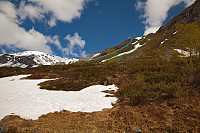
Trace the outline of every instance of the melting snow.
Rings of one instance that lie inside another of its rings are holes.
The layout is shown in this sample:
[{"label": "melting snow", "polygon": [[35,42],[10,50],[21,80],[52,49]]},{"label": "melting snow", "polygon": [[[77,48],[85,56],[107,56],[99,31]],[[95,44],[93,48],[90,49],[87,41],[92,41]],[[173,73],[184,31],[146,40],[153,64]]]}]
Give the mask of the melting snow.
[{"label": "melting snow", "polygon": [[113,97],[104,97],[108,94],[101,91],[108,90],[117,90],[117,86],[113,85],[108,86],[96,85],[88,87],[80,91],[67,91],[69,92],[61,91],[56,91],[40,90],[38,84],[50,79],[32,80],[20,80],[20,78],[26,77],[29,75],[18,75],[20,76],[15,76],[3,78],[0,78],[0,95],[1,99],[0,104],[0,120],[6,116],[14,114],[14,115],[18,115],[22,118],[27,119],[31,119],[36,120],[40,116],[47,113],[56,111],[67,110],[73,112],[79,112],[77,111],[85,112],[89,112],[100,111],[105,108],[112,108],[112,103],[116,102],[117,98]]},{"label": "melting snow", "polygon": [[169,39],[164,39],[166,40],[162,41],[160,45],[161,45],[166,41]]},{"label": "melting snow", "polygon": [[143,38],[141,37],[136,37],[135,39],[139,40]]},{"label": "melting snow", "polygon": [[97,53],[93,55],[89,60],[90,60],[100,55],[100,53]]},{"label": "melting snow", "polygon": [[[113,58],[118,57],[125,54],[129,54],[133,52],[138,48],[142,46],[144,46],[139,44],[141,43],[139,43],[135,45],[135,49],[129,50],[131,51],[121,53],[111,58]],[[100,62],[105,62],[107,59],[103,60]]]},{"label": "melting snow", "polygon": [[177,32],[177,31],[173,33],[174,34],[178,33]]},{"label": "melting snow", "polygon": [[[181,54],[182,54],[184,55],[179,57],[189,57],[190,56],[190,52],[188,51],[183,50],[179,49],[173,49],[176,51]],[[192,55],[195,55],[196,53],[193,51],[192,50]],[[197,53],[198,56],[200,54],[198,53]]]}]

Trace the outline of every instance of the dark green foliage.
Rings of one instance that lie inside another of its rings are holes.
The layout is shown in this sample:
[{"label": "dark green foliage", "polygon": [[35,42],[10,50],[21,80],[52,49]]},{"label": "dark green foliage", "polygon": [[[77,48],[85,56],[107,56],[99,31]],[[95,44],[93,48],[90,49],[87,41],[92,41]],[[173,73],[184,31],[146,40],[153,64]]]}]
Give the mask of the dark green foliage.
[{"label": "dark green foliage", "polygon": [[30,74],[28,73],[32,70],[30,68],[22,69],[24,68],[16,67],[0,67],[0,78],[5,77],[16,75],[23,74]]},{"label": "dark green foliage", "polygon": [[87,87],[91,85],[89,81],[85,80],[81,80],[77,81],[73,80],[69,81],[65,80],[56,80],[54,81],[50,81],[39,84],[41,85],[41,89],[54,90],[72,91],[80,91],[82,89]]},{"label": "dark green foliage", "polygon": [[125,71],[125,72],[129,78],[129,83],[124,84],[120,84],[119,87],[120,88],[116,95],[117,96],[118,96],[121,101],[125,100],[127,102],[133,105],[135,105],[143,103],[154,100],[167,99],[187,96],[188,95],[195,95],[199,87],[199,79],[200,75],[198,73],[200,72],[198,63],[196,62],[196,66],[193,67],[193,72],[190,71],[192,70],[188,70],[187,64],[184,59],[180,58],[173,59],[169,60],[166,60],[162,58],[152,57],[153,58],[143,59],[136,59],[128,62],[124,65],[128,67]]}]

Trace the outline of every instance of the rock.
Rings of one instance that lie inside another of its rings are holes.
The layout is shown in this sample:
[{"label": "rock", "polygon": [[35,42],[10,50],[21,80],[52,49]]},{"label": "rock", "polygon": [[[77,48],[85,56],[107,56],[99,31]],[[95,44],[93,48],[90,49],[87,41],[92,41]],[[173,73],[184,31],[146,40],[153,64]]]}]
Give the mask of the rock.
[{"label": "rock", "polygon": [[0,63],[3,64],[7,63],[8,62],[13,62],[15,64],[19,63],[21,64],[28,65],[26,66],[31,67],[35,65],[39,65],[34,61],[35,56],[34,55],[24,56],[15,56],[7,54],[4,54],[0,56]]},{"label": "rock", "polygon": [[100,85],[104,85],[104,81],[100,81],[100,83],[99,81]]},{"label": "rock", "polygon": [[99,82],[101,85],[105,85],[105,86],[113,84],[112,83],[111,81],[112,77],[106,77],[105,79]]},{"label": "rock", "polygon": [[108,81],[106,80],[98,82],[101,84],[99,85],[103,85],[107,86],[108,85]]},{"label": "rock", "polygon": [[105,82],[104,80],[104,85],[107,86],[108,84],[108,80],[106,80]]},{"label": "rock", "polygon": [[106,84],[107,83],[106,85],[112,85],[112,77],[106,77],[106,82],[107,80]]},{"label": "rock", "polygon": [[114,74],[113,76],[114,78],[118,78],[120,76],[118,74]]}]

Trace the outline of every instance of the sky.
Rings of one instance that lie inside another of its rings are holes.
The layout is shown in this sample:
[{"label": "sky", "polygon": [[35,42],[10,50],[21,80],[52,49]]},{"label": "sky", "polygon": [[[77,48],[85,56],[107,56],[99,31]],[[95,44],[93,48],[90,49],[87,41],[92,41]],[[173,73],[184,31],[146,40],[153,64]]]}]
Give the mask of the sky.
[{"label": "sky", "polygon": [[155,33],[159,28],[159,27],[164,25],[171,19],[191,4],[196,0],[0,0],[0,54],[30,50],[35,51],[39,51],[59,56],[73,58],[81,58],[85,56],[99,52],[112,46],[116,46],[127,39],[144,35],[151,33]]}]

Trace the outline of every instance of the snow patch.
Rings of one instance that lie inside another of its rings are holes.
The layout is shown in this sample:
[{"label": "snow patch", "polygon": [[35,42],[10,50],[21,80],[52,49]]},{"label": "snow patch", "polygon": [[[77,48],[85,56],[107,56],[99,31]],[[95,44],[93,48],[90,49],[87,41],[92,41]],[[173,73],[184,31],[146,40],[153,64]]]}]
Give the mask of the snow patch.
[{"label": "snow patch", "polygon": [[90,60],[100,55],[100,53],[97,53],[93,55],[89,60]]},{"label": "snow patch", "polygon": [[[181,54],[183,54],[179,56],[181,57],[189,57],[190,56],[190,52],[188,51],[183,50],[179,49],[173,49],[176,51]],[[192,51],[192,56],[197,54],[198,56],[199,54],[200,53],[196,53],[195,51]]]},{"label": "snow patch", "polygon": [[173,33],[174,34],[178,33],[177,32],[177,31]]},{"label": "snow patch", "polygon": [[36,120],[40,116],[48,113],[57,111],[66,110],[73,112],[79,112],[77,111],[86,112],[90,112],[101,111],[105,108],[112,108],[112,103],[116,103],[117,99],[116,97],[104,97],[108,94],[101,91],[108,90],[115,90],[119,89],[114,85],[105,86],[101,85],[96,85],[88,87],[80,91],[56,91],[40,90],[38,84],[51,79],[29,80],[19,80],[29,75],[18,75],[20,76],[15,76],[3,78],[0,78],[0,95],[1,99],[0,106],[0,120],[4,118],[5,116],[10,115],[18,115],[22,118]]},{"label": "snow patch", "polygon": [[[139,44],[141,43],[139,43],[135,45],[135,49],[129,50],[131,51],[121,53],[111,58],[115,58],[121,56],[125,54],[129,54],[133,52],[139,48],[139,47],[144,46]],[[100,62],[105,62],[107,59],[103,60]]]},{"label": "snow patch", "polygon": [[166,41],[169,39],[164,39],[166,40],[162,41],[160,45],[161,45]]},{"label": "snow patch", "polygon": [[144,37],[136,37],[135,39],[139,40],[143,38]]}]

